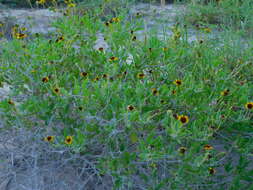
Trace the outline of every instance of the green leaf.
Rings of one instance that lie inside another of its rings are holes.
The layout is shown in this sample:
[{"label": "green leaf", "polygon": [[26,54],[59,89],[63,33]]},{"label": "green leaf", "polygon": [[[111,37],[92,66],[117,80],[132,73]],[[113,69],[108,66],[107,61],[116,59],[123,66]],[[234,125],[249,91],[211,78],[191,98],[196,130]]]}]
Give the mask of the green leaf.
[{"label": "green leaf", "polygon": [[138,135],[134,132],[133,131],[130,135],[130,139],[132,143],[136,143],[138,140]]}]

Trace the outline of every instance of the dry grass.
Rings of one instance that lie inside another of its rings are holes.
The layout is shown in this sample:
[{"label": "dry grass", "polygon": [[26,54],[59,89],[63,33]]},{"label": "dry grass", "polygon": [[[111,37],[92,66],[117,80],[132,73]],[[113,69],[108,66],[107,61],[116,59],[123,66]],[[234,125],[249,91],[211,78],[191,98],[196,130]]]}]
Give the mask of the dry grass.
[{"label": "dry grass", "polygon": [[37,129],[33,131],[28,131],[21,129],[14,128],[5,132],[1,132],[0,149],[0,159],[1,163],[0,170],[0,190],[7,190],[57,190],[61,189],[68,190],[97,189],[95,190],[104,189],[111,189],[112,183],[109,176],[100,176],[95,166],[94,159],[93,160],[85,156],[78,154],[73,154],[68,148],[60,147],[56,148],[43,141],[43,136],[40,129]]}]

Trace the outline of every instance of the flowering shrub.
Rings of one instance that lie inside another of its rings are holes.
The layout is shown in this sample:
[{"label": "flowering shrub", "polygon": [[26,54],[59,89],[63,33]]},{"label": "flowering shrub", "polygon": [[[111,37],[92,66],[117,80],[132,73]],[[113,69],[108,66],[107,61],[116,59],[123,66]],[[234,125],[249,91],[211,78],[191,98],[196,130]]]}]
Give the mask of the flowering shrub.
[{"label": "flowering shrub", "polygon": [[[138,33],[143,27],[141,16],[136,14],[131,20],[123,11],[115,16],[100,17],[105,5],[103,4],[94,10],[90,10],[80,15],[75,14],[76,6],[68,6],[66,15],[53,25],[58,29],[49,39],[38,34],[30,35],[19,27],[13,29],[13,40],[5,43],[1,50],[0,67],[1,71],[0,75],[1,81],[11,86],[11,92],[9,96],[0,101],[0,116],[7,129],[12,126],[29,130],[41,129],[41,141],[52,149],[65,148],[73,155],[84,157],[90,162],[97,178],[107,177],[114,189],[218,189],[235,189],[239,187],[248,189],[252,187],[252,167],[250,163],[253,148],[252,135],[253,128],[252,124],[253,112],[252,49],[251,45],[237,47],[230,44],[222,46],[206,39],[187,42],[187,30],[178,24],[171,29],[173,34],[162,39],[150,32],[143,41]],[[108,47],[94,48],[98,34],[102,34]],[[199,33],[212,32],[208,27]],[[73,2],[65,2],[69,5]]]},{"label": "flowering shrub", "polygon": [[[56,3],[59,4],[63,4],[68,1],[62,0],[0,0],[0,4],[6,5],[12,7],[26,7],[30,8],[32,6],[40,5],[44,4],[47,5],[51,5]],[[78,2],[86,1],[84,0],[71,0],[71,2],[80,3]]]}]

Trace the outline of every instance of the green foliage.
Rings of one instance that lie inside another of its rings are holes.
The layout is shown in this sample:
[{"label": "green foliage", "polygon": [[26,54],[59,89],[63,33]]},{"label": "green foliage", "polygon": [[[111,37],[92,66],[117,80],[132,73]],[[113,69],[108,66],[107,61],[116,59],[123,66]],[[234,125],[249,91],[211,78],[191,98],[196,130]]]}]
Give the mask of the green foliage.
[{"label": "green foliage", "polygon": [[192,1],[189,7],[184,16],[184,20],[193,24],[218,24],[221,29],[221,27],[232,28],[235,30],[242,30],[245,37],[252,36],[253,24],[253,2],[250,0],[243,0],[245,1],[237,0],[213,0],[211,1]]},{"label": "green foliage", "polygon": [[[238,189],[239,185],[245,188],[251,184],[252,171],[248,170],[252,154],[252,127],[253,110],[244,106],[253,101],[252,60],[252,44],[242,45],[231,44],[229,40],[218,42],[204,38],[203,31],[199,31],[202,41],[187,42],[187,30],[179,25],[175,25],[171,30],[173,35],[159,39],[155,33],[150,33],[143,41],[138,34],[143,28],[142,17],[136,16],[131,20],[121,8],[113,12],[117,17],[105,14],[106,3],[85,11],[80,15],[75,13],[78,9],[70,8],[67,14],[53,25],[58,29],[49,39],[39,35],[27,36],[31,38],[15,39],[4,44],[1,49],[0,68],[0,79],[13,87],[10,97],[0,101],[0,118],[8,126],[17,126],[32,129],[36,127],[45,128],[45,133],[56,137],[51,146],[67,146],[76,154],[83,154],[95,162],[100,175],[108,175],[113,182],[115,189],[138,189],[138,185],[145,189],[217,189],[217,184],[220,189]],[[99,33],[102,33],[109,48],[93,49]],[[73,137],[73,142],[67,143],[67,136]]]},{"label": "green foliage", "polygon": [[[23,7],[30,8],[36,6],[34,7],[38,6],[37,2],[40,0],[0,0],[0,4],[6,5],[10,7]],[[64,0],[45,0],[46,3],[44,4],[48,6],[54,4],[54,2],[58,3],[59,4],[64,4]],[[78,3],[87,1],[89,0],[73,0],[73,2]]]},{"label": "green foliage", "polygon": [[0,4],[3,3],[1,4],[6,5],[12,7],[29,7],[32,5],[30,4],[35,4],[36,0],[21,0],[23,1],[17,0],[0,0]]}]

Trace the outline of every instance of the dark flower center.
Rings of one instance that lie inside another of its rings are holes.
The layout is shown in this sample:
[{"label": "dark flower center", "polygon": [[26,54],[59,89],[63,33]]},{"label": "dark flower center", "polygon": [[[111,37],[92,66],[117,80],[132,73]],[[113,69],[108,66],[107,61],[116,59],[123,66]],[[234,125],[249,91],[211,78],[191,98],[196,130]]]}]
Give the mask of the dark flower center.
[{"label": "dark flower center", "polygon": [[181,85],[181,81],[177,81],[175,82],[179,85]]},{"label": "dark flower center", "polygon": [[249,103],[251,104],[247,104],[247,108],[249,109],[253,109],[253,104]]},{"label": "dark flower center", "polygon": [[186,123],[187,119],[185,117],[181,117],[180,120],[182,123]]}]

